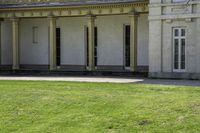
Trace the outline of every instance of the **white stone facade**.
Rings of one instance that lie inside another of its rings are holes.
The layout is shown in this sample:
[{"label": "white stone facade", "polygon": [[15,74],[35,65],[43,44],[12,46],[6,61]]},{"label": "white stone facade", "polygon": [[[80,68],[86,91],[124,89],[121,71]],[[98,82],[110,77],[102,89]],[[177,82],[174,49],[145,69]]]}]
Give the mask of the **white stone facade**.
[{"label": "white stone facade", "polygon": [[[149,77],[168,78],[183,78],[196,79],[200,79],[200,40],[200,4],[199,0],[195,0],[174,2],[170,0],[151,0],[149,7],[149,25],[150,29],[149,34]],[[174,38],[173,29],[176,28],[180,28],[180,26],[184,28],[186,32],[185,47],[185,67],[184,71],[178,72],[174,70],[174,53],[175,46],[173,36]]]}]

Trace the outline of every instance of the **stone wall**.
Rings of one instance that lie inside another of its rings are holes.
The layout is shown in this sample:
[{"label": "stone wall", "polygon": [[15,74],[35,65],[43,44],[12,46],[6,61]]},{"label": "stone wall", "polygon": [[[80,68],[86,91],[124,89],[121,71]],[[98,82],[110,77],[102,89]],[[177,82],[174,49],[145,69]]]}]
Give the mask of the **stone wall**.
[{"label": "stone wall", "polygon": [[[149,38],[150,38],[149,45],[149,72],[150,77],[178,78],[191,78],[193,79],[200,78],[196,75],[200,75],[200,45],[200,1],[196,0],[190,1],[187,5],[187,1],[173,3],[169,0],[151,0],[149,7],[149,21],[150,25]],[[173,71],[173,42],[172,29],[175,27],[186,27],[186,68],[185,72],[177,73]]]}]

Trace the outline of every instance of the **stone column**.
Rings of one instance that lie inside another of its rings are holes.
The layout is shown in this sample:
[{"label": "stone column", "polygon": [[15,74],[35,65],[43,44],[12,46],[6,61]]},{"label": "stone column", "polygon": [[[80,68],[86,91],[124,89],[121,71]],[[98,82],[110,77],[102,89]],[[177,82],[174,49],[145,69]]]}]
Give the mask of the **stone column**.
[{"label": "stone column", "polygon": [[50,63],[49,61],[50,66],[50,70],[56,70],[56,66],[57,68],[56,63],[56,18],[54,17],[50,17],[48,18],[49,20],[49,59]]},{"label": "stone column", "polygon": [[132,13],[130,17],[131,21],[131,26],[130,24],[131,28],[131,30],[130,37],[131,35],[130,39],[131,37],[130,48],[130,67],[131,71],[135,71],[133,72],[137,71],[137,36],[138,38],[137,34],[138,20],[138,15],[136,13]]},{"label": "stone column", "polygon": [[88,65],[89,63],[88,67],[88,70],[91,71],[95,69],[94,54],[94,35],[95,21],[95,16],[90,15],[89,17],[88,15],[88,48],[89,46],[88,51],[89,59],[88,63],[89,61]]},{"label": "stone column", "polygon": [[17,18],[13,18],[11,19],[12,21],[12,57],[13,55],[12,61],[13,59],[12,63],[13,61],[12,68],[14,70],[18,70],[19,68],[19,19]]}]

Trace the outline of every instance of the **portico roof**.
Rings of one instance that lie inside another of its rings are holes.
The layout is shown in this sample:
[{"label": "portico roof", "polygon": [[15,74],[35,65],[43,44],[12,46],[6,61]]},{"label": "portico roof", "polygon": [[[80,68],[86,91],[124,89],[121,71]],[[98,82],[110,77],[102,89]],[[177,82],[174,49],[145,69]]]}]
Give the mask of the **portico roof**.
[{"label": "portico roof", "polygon": [[16,2],[12,0],[4,0],[0,1],[0,7],[1,9],[6,8],[22,8],[39,7],[47,7],[64,6],[74,6],[89,5],[93,5],[110,4],[116,4],[125,3],[142,2],[148,2],[148,0],[59,0],[61,1],[55,0],[47,0],[49,1],[40,0],[36,2],[32,1],[31,2],[27,0],[23,0],[22,2]]},{"label": "portico roof", "polygon": [[147,13],[148,11],[148,4],[149,0],[72,0],[36,0],[19,0],[7,0],[0,0],[0,18],[16,18],[14,17],[23,18],[33,18],[55,16],[59,17],[74,16],[87,16],[88,14],[97,15],[109,15],[130,14],[134,15],[134,12],[139,13]]}]

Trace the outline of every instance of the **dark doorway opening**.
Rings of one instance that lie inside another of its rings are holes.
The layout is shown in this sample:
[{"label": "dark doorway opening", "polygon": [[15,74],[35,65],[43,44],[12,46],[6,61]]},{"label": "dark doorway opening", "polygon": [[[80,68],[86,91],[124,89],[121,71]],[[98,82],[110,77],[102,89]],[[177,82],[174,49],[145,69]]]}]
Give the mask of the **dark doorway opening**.
[{"label": "dark doorway opening", "polygon": [[61,65],[61,38],[60,40],[61,35],[60,28],[56,28],[56,65],[59,66]]},{"label": "dark doorway opening", "polygon": [[124,27],[125,32],[124,30],[125,36],[125,67],[128,68],[130,67],[130,25],[125,25],[125,29]]}]

